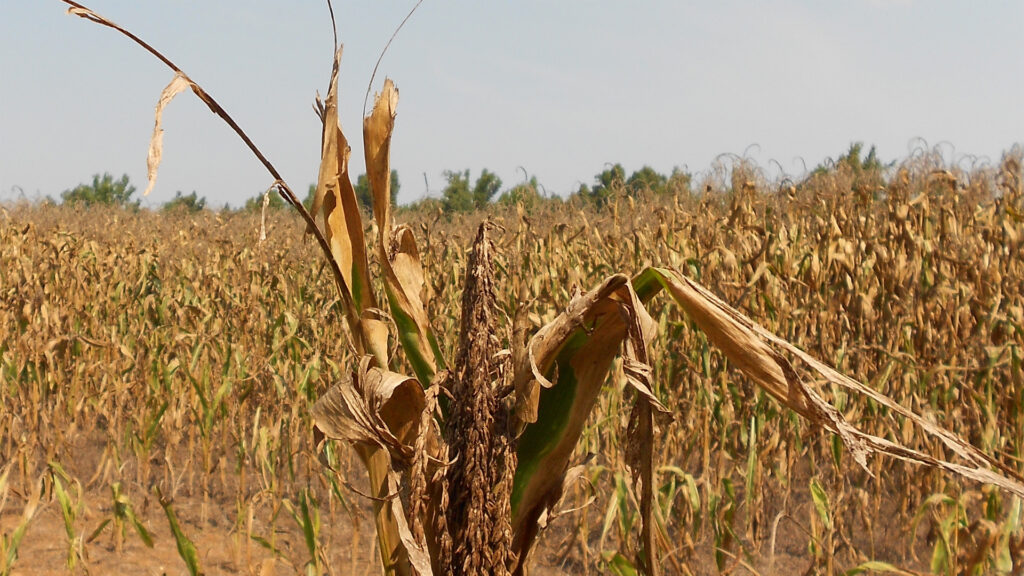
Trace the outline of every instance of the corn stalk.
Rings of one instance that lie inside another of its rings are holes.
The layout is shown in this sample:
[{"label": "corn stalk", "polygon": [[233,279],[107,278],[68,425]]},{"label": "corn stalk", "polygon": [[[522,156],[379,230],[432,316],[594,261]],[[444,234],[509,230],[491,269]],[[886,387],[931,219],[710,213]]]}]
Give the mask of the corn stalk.
[{"label": "corn stalk", "polygon": [[[929,466],[1024,496],[1024,484],[1014,471],[880,393],[840,373],[766,330],[685,275],[668,268],[647,268],[635,276],[613,274],[586,293],[576,293],[559,316],[530,336],[520,324],[504,341],[495,305],[493,251],[487,222],[477,232],[465,278],[458,352],[452,364],[442,356],[428,316],[426,281],[412,229],[391,223],[389,150],[398,99],[398,89],[387,79],[363,125],[366,168],[372,190],[377,237],[367,246],[348,168],[350,149],[338,121],[338,72],[342,50],[336,50],[326,101],[316,103],[323,124],[320,172],[312,212],[305,209],[266,158],[211,96],[168,59],[129,32],[73,1],[61,0],[72,6],[68,12],[120,31],[159,58],[176,73],[160,99],[150,155],[150,180],[155,179],[160,153],[160,113],[175,95],[188,88],[233,128],[272,174],[277,191],[299,211],[330,265],[339,293],[357,364],[314,405],[316,434],[351,443],[369,473],[382,566],[388,575],[523,574],[548,513],[562,496],[573,452],[614,361],[619,356],[633,397],[627,458],[640,492],[641,539],[636,564],[644,574],[658,575],[659,566],[653,532],[653,433],[660,419],[672,416],[654,394],[648,352],[657,328],[645,307],[663,290],[739,371],[785,406],[812,423],[837,435],[866,472],[868,457],[877,454]],[[857,429],[807,381],[825,381],[871,399],[907,419],[954,454],[953,460],[940,459]],[[388,314],[378,307],[367,254],[375,250],[382,272],[378,280],[388,301]],[[388,344],[393,329],[406,363],[390,356]],[[411,366],[414,376],[397,372],[402,365]]]}]

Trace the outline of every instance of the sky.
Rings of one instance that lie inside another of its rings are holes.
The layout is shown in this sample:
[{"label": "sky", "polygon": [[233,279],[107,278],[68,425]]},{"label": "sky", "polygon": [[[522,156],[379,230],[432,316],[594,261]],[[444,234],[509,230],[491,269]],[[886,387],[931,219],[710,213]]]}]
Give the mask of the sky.
[{"label": "sky", "polygon": [[[391,76],[400,90],[391,160],[401,179],[400,203],[441,194],[446,169],[497,172],[507,188],[533,175],[550,194],[568,195],[612,163],[621,163],[629,174],[647,164],[666,174],[676,167],[699,175],[730,154],[744,157],[794,176],[846,151],[853,141],[876,146],[881,159],[898,161],[922,146],[937,147],[951,162],[978,157],[991,162],[1024,138],[1024,3],[1019,0],[678,1],[617,2],[589,0],[477,2],[466,0],[424,0],[383,57],[373,90]],[[128,174],[141,193],[146,183],[146,157],[156,101],[173,74],[149,54],[112,30],[66,14],[59,0],[6,0],[0,26],[0,201],[54,197],[99,173]],[[334,48],[326,2],[265,0],[88,0],[84,4],[142,37],[176,63],[223,105],[300,195],[316,180],[321,128],[311,108],[316,92],[326,93]],[[272,178],[226,125],[187,91],[174,100],[164,113],[164,155],[156,187],[142,204],[156,207],[178,193],[195,191],[213,206],[239,205],[272,185]],[[352,173],[363,172],[360,128],[363,103],[375,61],[414,1],[335,1],[339,39],[345,46],[340,81],[342,125],[352,145]]]}]

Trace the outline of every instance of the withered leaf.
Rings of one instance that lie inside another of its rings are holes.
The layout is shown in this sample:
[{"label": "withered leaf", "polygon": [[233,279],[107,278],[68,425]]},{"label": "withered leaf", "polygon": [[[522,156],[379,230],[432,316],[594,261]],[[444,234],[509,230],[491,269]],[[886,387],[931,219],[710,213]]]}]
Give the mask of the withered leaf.
[{"label": "withered leaf", "polygon": [[161,94],[155,110],[155,124],[149,147],[147,161],[147,186],[143,194],[144,196],[149,194],[155,185],[157,174],[162,157],[163,140],[162,117],[165,107],[180,93],[191,86],[191,81],[178,72],[172,80],[164,89]]}]

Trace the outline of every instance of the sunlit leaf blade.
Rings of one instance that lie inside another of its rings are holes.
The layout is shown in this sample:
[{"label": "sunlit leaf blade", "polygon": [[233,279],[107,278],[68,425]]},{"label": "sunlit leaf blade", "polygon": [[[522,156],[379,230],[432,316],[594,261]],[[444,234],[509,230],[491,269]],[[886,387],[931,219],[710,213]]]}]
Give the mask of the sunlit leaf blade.
[{"label": "sunlit leaf blade", "polygon": [[391,254],[382,260],[382,271],[384,275],[385,289],[403,350],[414,372],[422,384],[428,385],[432,382],[439,366],[444,367],[445,363],[425,310],[426,285],[418,251],[411,228],[401,226],[395,231]]},{"label": "sunlit leaf blade", "polygon": [[637,576],[638,572],[635,566],[624,556],[618,552],[606,552],[603,556],[608,568],[609,572],[617,576]]},{"label": "sunlit leaf blade", "polygon": [[418,250],[411,228],[400,226],[393,231],[390,214],[390,180],[391,174],[389,154],[399,92],[389,78],[380,93],[376,95],[372,113],[364,119],[364,148],[368,177],[373,196],[373,208],[378,230],[378,251],[386,294],[389,301],[391,314],[398,330],[398,337],[407,358],[420,382],[426,387],[432,382],[439,366],[446,365],[426,314],[426,284]]},{"label": "sunlit leaf blade", "polygon": [[[348,170],[350,147],[340,125],[338,113],[338,76],[342,48],[335,55],[328,93],[323,106],[323,122],[321,162],[312,211],[313,216],[322,211],[323,216],[324,234],[330,246],[331,254],[342,274],[345,286],[339,288],[349,290],[351,310],[346,311],[350,319],[365,318],[368,310],[377,307],[370,283],[365,241],[360,213]],[[358,330],[356,326],[351,326],[361,342],[357,343],[357,348],[361,347],[375,356],[382,365],[386,365],[387,340],[386,333],[382,335],[376,331]]]},{"label": "sunlit leaf blade", "polygon": [[[555,355],[560,348],[569,344],[570,337],[574,337],[578,348],[585,340],[583,332],[580,328],[586,313],[626,283],[629,279],[621,274],[607,278],[603,283],[593,290],[572,300],[565,311],[552,322],[539,330],[529,342],[525,359],[529,362],[529,366],[517,366],[515,381],[516,403],[516,415],[522,425],[528,425],[538,421],[538,412],[541,406],[541,389],[551,389],[555,384],[548,379],[554,361]],[[553,399],[543,401],[547,411],[553,410]],[[522,440],[520,444],[531,444]],[[625,324],[622,328],[624,337]],[[542,438],[553,438],[546,435]],[[568,402],[573,399],[569,395]]]},{"label": "sunlit leaf blade", "polygon": [[900,569],[888,563],[879,561],[867,561],[843,573],[847,576],[853,576],[861,574],[872,574],[876,573],[895,574],[902,576],[914,576],[914,573]]},{"label": "sunlit leaf blade", "polygon": [[391,176],[389,155],[398,99],[398,91],[391,79],[386,79],[381,92],[375,95],[374,105],[370,115],[365,118],[363,123],[364,151],[367,175],[372,193],[374,217],[377,223],[382,245],[390,241],[390,180]]},{"label": "sunlit leaf blade", "polygon": [[[520,439],[519,461],[512,501],[517,550],[528,550],[537,531],[536,523],[560,484],[566,465],[613,359],[626,336],[627,326],[622,314],[608,314],[630,300],[629,293],[640,301],[649,301],[663,287],[730,362],[780,402],[816,424],[838,433],[862,467],[870,453],[882,453],[912,462],[939,467],[979,481],[991,483],[1021,495],[1024,486],[980,465],[974,467],[946,462],[865,433],[846,422],[842,414],[803,383],[790,363],[773,345],[795,355],[829,380],[838,381],[835,371],[765,331],[696,282],[668,269],[648,268],[632,281],[632,290],[622,291],[627,279],[619,275],[610,278],[590,293],[575,297],[564,313],[539,331],[529,343],[530,378],[525,369],[516,368],[517,415],[526,426]],[[970,455],[973,463],[987,462],[985,455],[947,433],[942,441],[955,444],[958,453]],[[903,408],[899,409],[931,434],[934,427]],[[841,385],[860,390],[847,379]]]},{"label": "sunlit leaf blade", "polygon": [[812,478],[809,484],[809,487],[816,512],[824,527],[828,530],[832,529],[831,507],[827,492],[817,478]]}]

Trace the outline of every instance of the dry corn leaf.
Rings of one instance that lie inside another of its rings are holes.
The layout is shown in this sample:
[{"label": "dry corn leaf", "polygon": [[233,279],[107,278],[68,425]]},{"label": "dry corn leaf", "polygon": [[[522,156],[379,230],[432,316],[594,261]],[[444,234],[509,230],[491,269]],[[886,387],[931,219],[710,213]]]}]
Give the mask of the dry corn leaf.
[{"label": "dry corn leaf", "polygon": [[425,385],[429,385],[444,361],[426,313],[426,285],[418,251],[412,229],[402,225],[392,232],[390,217],[390,143],[395,121],[398,92],[392,81],[387,79],[381,93],[377,94],[371,114],[364,119],[364,147],[368,177],[373,195],[373,207],[378,229],[378,249],[385,289],[403,350],[417,377]]},{"label": "dry corn leaf", "polygon": [[606,279],[601,285],[587,293],[573,298],[563,313],[537,331],[527,344],[527,358],[530,366],[517,366],[515,377],[516,405],[516,415],[520,423],[520,430],[524,426],[537,421],[541,387],[550,388],[555,385],[545,375],[550,368],[557,350],[563,346],[568,338],[581,327],[586,316],[599,302],[604,300],[627,283],[629,279],[623,275],[615,275]]},{"label": "dry corn leaf", "polygon": [[356,444],[356,451],[370,472],[371,487],[383,563],[388,573],[430,575],[432,571],[425,543],[417,541],[410,531],[399,493],[399,478],[395,470],[396,463],[406,466],[412,463],[422,414],[426,407],[426,398],[422,386],[414,379],[373,366],[371,357],[365,356],[356,371],[321,397],[312,408],[312,415],[317,427],[328,437],[347,441]]},{"label": "dry corn leaf", "polygon": [[162,127],[162,115],[165,108],[176,96],[190,86],[191,82],[181,74],[177,73],[169,84],[162,91],[155,110],[155,124],[149,147],[147,162],[147,187],[142,195],[147,196],[154,188],[160,163],[162,158],[163,139],[164,131]]},{"label": "dry corn leaf", "polygon": [[385,289],[391,306],[391,310],[406,357],[420,381],[427,385],[433,381],[439,365],[443,368],[444,362],[426,312],[426,285],[418,251],[412,231],[408,226],[401,226],[395,231],[391,254],[382,260]]},{"label": "dry corn leaf", "polygon": [[413,378],[371,366],[372,357],[364,356],[356,371],[340,383],[330,388],[313,406],[313,416],[317,426],[327,437],[358,443],[377,445],[388,449],[396,461],[406,463],[412,459],[412,447],[418,433],[421,414],[427,404],[422,386]]},{"label": "dry corn leaf", "polygon": [[[312,212],[314,216],[322,209],[325,235],[329,243],[332,256],[340,269],[346,285],[351,292],[351,300],[356,309],[350,312],[350,317],[364,318],[367,310],[377,306],[370,284],[366,248],[361,219],[348,168],[350,148],[341,128],[338,113],[338,77],[342,48],[335,53],[329,89],[323,108],[323,124],[321,162]],[[382,367],[387,365],[387,342],[385,333],[382,341],[379,333],[362,330],[360,336],[366,351],[373,353]]]},{"label": "dry corn leaf", "polygon": [[[409,566],[415,576],[432,576],[433,572],[429,551],[425,542],[418,541],[411,532],[401,499],[397,496],[401,488],[399,475],[391,469],[388,475],[388,486],[391,496],[388,502],[397,527],[397,531],[408,558]],[[400,572],[403,567],[395,566]]]},{"label": "dry corn leaf", "polygon": [[[1024,498],[1024,487],[1014,471],[1000,464],[973,446],[900,405],[884,395],[838,372],[784,340],[768,332],[697,283],[668,269],[650,269],[643,274],[654,274],[715,345],[723,351],[733,364],[780,401],[812,422],[838,433],[859,464],[867,471],[866,457],[871,454],[879,453],[910,462],[939,468],[969,479],[997,486]],[[842,414],[802,381],[787,360],[767,344],[773,344],[796,356],[830,382],[867,396],[905,417],[931,436],[936,437],[967,463],[961,464],[945,461],[859,430],[848,423]],[[996,467],[1008,476],[995,472],[990,467]]]},{"label": "dry corn leaf", "polygon": [[398,100],[398,91],[391,79],[386,79],[381,92],[375,95],[373,110],[363,121],[364,151],[367,176],[373,196],[373,206],[374,216],[379,228],[381,248],[387,250],[390,239],[390,179],[391,175],[389,159],[391,137],[393,132]]}]

